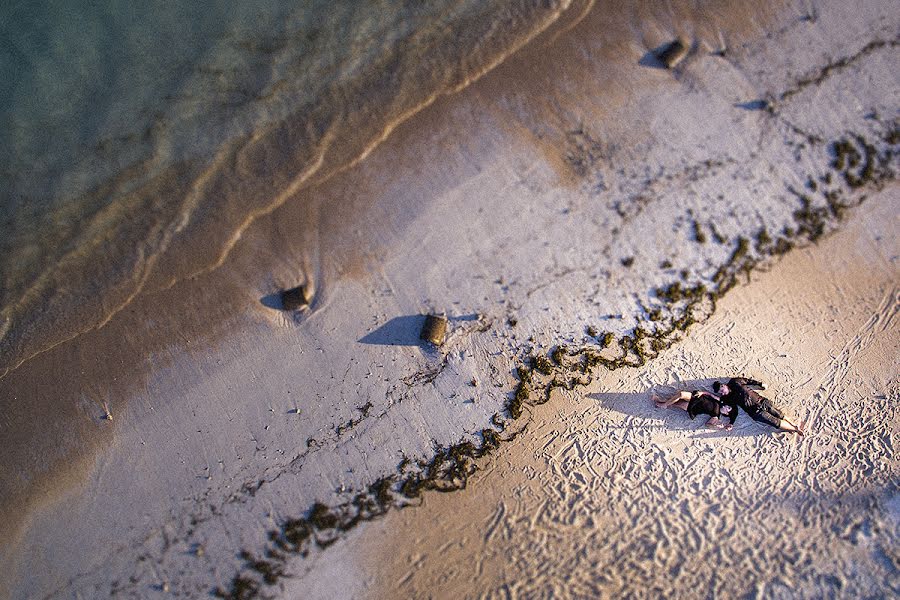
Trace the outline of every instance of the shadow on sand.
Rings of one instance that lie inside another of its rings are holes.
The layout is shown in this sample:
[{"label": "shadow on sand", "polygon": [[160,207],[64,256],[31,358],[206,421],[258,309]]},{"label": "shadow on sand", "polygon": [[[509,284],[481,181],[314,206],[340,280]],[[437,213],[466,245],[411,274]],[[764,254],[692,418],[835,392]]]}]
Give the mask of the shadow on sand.
[{"label": "shadow on sand", "polygon": [[383,325],[359,339],[358,343],[377,345],[402,346],[419,346],[422,342],[419,337],[426,315],[407,315],[392,318]]},{"label": "shadow on sand", "polygon": [[269,294],[260,298],[260,303],[264,306],[271,309],[278,310],[284,310],[280,291],[275,293]]},{"label": "shadow on sand", "polygon": [[[679,390],[690,390],[703,389],[712,392],[712,383],[717,379],[710,378],[681,381],[670,384],[654,386],[644,391],[636,392],[594,393],[586,395],[606,408],[628,416],[651,421],[666,429],[675,430],[692,430],[697,435],[705,438],[762,436],[778,433],[777,429],[756,422],[740,409],[733,430],[727,430],[706,427],[708,415],[700,415],[691,420],[686,411],[676,408],[658,408],[651,397],[652,393],[667,397]],[[728,380],[724,376],[720,381]]]},{"label": "shadow on sand", "polygon": [[732,106],[739,108],[750,111],[759,111],[768,110],[770,106],[769,102],[763,99],[759,99],[755,100],[749,101],[744,102],[736,103]]},{"label": "shadow on sand", "polygon": [[[427,345],[427,342],[420,339],[420,334],[426,319],[426,315],[422,314],[394,317],[378,328],[359,339],[358,342],[363,344],[397,346],[412,346]],[[448,317],[451,329],[454,324],[477,321],[479,317],[476,313],[462,316]]]},{"label": "shadow on sand", "polygon": [[665,49],[666,45],[664,45],[650,51],[646,52],[638,62],[638,65],[645,67],[664,70],[668,67],[658,58],[658,53]]}]

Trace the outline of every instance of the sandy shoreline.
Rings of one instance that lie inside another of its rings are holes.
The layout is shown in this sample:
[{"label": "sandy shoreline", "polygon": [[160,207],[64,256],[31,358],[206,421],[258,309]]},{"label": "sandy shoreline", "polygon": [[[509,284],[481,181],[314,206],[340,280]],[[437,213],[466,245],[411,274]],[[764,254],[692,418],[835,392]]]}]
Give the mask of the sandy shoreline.
[{"label": "sandy shoreline", "polygon": [[[246,568],[239,551],[264,552],[268,534],[320,501],[334,506],[398,467],[404,458],[418,459],[491,425],[491,416],[503,410],[515,385],[514,369],[527,353],[545,353],[558,343],[597,344],[584,331],[590,325],[622,335],[648,319],[648,309],[665,308],[652,291],[678,280],[690,286],[709,281],[747,237],[778,236],[809,221],[796,218],[803,204],[793,192],[815,183],[808,195],[826,228],[834,224],[825,193],[835,193],[852,205],[862,192],[843,181],[862,167],[835,168],[832,142],[847,138],[862,153],[868,143],[890,162],[888,141],[896,111],[892,15],[874,3],[852,11],[834,4],[812,22],[799,10],[732,16],[727,59],[714,53],[723,26],[714,18],[670,14],[646,19],[647,29],[611,43],[597,33],[603,15],[591,17],[547,46],[531,50],[456,96],[440,99],[341,178],[309,191],[317,200],[289,202],[248,229],[222,269],[138,300],[127,314],[74,344],[56,349],[1,381],[7,443],[4,524],[21,535],[0,554],[9,577],[0,584],[11,597],[146,596],[169,590],[202,597]],[[638,65],[649,49],[677,35],[696,35],[696,49],[678,72]],[[311,310],[298,320],[263,304],[265,296],[304,281],[316,290]],[[441,353],[423,351],[416,338],[419,314],[444,311],[451,317],[451,336]],[[738,105],[792,92],[774,113]],[[73,468],[70,478],[46,470],[56,462]],[[891,205],[897,188],[888,187],[877,206]],[[260,274],[259,256],[274,254],[278,257]],[[819,82],[801,84],[810,73],[827,73]],[[841,69],[830,67],[836,57],[850,57]]]},{"label": "sandy shoreline", "polygon": [[[900,241],[898,237],[898,199],[895,187],[861,208],[847,228],[813,247],[796,251],[725,298],[715,316],[649,367],[607,374],[585,389],[557,394],[551,403],[534,409],[523,437],[487,460],[464,492],[426,495],[421,506],[392,513],[319,556],[310,572],[287,585],[286,597],[301,592],[309,598],[677,597],[883,597],[900,592],[898,544],[900,540],[900,470],[895,451],[900,421],[898,409]],[[768,395],[783,409],[809,421],[809,436],[802,439],[756,424],[743,413],[733,433],[710,431],[681,412],[654,409],[647,390],[654,385],[696,381],[734,373],[757,377],[769,383]],[[346,573],[339,581],[326,574]]]}]

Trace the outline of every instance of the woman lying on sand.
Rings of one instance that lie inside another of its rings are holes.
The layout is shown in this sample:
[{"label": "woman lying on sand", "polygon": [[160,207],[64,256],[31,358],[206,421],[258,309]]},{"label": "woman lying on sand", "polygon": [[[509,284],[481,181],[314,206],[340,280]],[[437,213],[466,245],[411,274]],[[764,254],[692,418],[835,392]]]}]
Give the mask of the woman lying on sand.
[{"label": "woman lying on sand", "polygon": [[[719,397],[711,393],[701,390],[679,391],[667,400],[653,394],[657,407],[663,408],[676,407],[688,412],[692,420],[699,414],[711,415],[706,426],[730,429],[732,428],[737,415],[737,407],[731,404],[723,403]],[[726,424],[722,424],[720,419],[723,415],[729,418],[730,422]]]}]

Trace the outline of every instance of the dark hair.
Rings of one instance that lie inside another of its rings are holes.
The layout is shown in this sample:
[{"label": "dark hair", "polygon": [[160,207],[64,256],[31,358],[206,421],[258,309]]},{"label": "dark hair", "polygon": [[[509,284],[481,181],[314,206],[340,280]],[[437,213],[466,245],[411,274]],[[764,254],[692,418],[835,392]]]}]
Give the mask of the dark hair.
[{"label": "dark hair", "polygon": [[713,384],[713,390],[717,392],[718,392],[722,384],[718,381],[715,381]]}]

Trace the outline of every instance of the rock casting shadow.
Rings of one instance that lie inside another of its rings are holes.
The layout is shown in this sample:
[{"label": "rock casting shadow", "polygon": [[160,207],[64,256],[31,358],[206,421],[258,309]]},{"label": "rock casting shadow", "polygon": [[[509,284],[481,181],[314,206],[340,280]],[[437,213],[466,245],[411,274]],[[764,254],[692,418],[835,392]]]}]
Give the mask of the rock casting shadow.
[{"label": "rock casting shadow", "polygon": [[[657,408],[651,397],[651,393],[655,392],[661,395],[667,395],[679,390],[703,389],[712,392],[712,384],[716,379],[710,378],[676,382],[671,384],[653,386],[646,391],[636,392],[594,393],[586,397],[596,400],[605,407],[629,416],[641,418],[651,421],[661,422],[663,427],[674,430],[694,430],[697,435],[704,437],[736,437],[758,436],[778,433],[776,429],[753,421],[744,411],[740,409],[733,430],[716,429],[705,427],[708,415],[700,415],[692,420],[685,411],[675,408]],[[728,378],[723,377],[717,379],[723,381]]]},{"label": "rock casting shadow", "polygon": [[689,49],[682,40],[676,39],[654,48],[645,54],[637,63],[641,66],[666,70],[675,68],[685,57]]},{"label": "rock casting shadow", "polygon": [[[431,346],[428,342],[420,339],[420,334],[426,318],[425,314],[394,317],[383,325],[359,339],[359,343],[375,345],[404,346]],[[447,318],[450,323],[469,322],[476,322],[480,316],[476,313]]]}]

